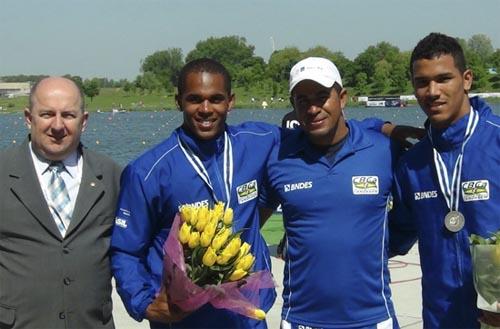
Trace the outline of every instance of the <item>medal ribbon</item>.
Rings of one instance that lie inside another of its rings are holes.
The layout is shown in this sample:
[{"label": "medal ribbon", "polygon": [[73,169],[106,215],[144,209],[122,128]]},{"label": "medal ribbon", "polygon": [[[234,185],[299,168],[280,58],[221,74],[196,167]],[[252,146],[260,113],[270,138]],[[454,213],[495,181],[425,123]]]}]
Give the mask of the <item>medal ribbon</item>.
[{"label": "medal ribbon", "polygon": [[[226,208],[230,206],[231,192],[233,176],[233,164],[232,143],[228,136],[227,132],[224,132],[224,140],[223,163],[223,175],[224,185],[227,203],[226,204]],[[185,156],[201,179],[202,179],[209,188],[212,194],[213,199],[217,202],[219,201],[217,197],[208,173],[201,160],[188,145],[181,140],[178,135],[178,143]]]},{"label": "medal ribbon", "polygon": [[457,158],[454,165],[452,176],[451,187],[450,185],[448,171],[442,158],[435,147],[432,139],[431,126],[429,125],[427,132],[433,147],[434,161],[436,171],[439,183],[440,189],[447,203],[448,207],[451,211],[458,211],[460,188],[462,165],[465,146],[474,132],[479,121],[479,115],[471,106],[471,109],[460,153]]}]

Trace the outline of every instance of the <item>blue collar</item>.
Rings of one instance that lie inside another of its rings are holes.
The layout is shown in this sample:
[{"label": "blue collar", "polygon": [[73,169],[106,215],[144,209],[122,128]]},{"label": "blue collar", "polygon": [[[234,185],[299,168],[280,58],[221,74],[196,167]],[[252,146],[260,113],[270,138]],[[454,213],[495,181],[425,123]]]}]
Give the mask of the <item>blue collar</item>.
[{"label": "blue collar", "polygon": [[[324,152],[318,149],[315,145],[311,143],[306,133],[301,129],[290,130],[288,129],[282,129],[282,149],[280,153],[288,157],[299,156],[302,154],[309,159],[315,161],[321,161],[328,164],[328,162],[324,157]],[[360,150],[373,146],[373,144],[367,135],[361,131],[364,129],[356,122],[347,120],[346,123],[349,129],[348,135],[344,144],[337,154],[333,165],[345,158],[355,153]]]},{"label": "blue collar", "polygon": [[[224,134],[221,134],[215,138],[210,140],[202,140],[193,135],[193,133],[181,126],[182,127],[177,128],[176,132],[181,140],[188,145],[195,154],[203,161],[207,160],[213,157],[214,155],[222,153],[224,148]],[[224,128],[227,129],[227,124]]]},{"label": "blue collar", "polygon": [[461,146],[464,138],[465,131],[470,113],[468,113],[453,124],[446,128],[442,129],[431,129],[433,143],[435,148],[440,151],[445,151],[453,149]]},{"label": "blue collar", "polygon": [[[469,113],[450,126],[446,128],[440,130],[432,129],[432,137],[434,145],[438,151],[448,151],[456,148],[461,147],[464,137],[465,131],[470,113]],[[479,114],[480,120],[485,117],[491,114],[491,109],[486,102],[485,102],[480,98],[476,96],[469,99],[471,105],[474,110]]]}]

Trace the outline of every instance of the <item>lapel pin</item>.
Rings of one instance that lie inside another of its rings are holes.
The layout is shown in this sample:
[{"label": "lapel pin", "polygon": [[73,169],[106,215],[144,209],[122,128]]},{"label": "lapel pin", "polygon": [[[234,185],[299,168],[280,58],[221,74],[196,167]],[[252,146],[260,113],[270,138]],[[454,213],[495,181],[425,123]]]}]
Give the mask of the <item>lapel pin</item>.
[{"label": "lapel pin", "polygon": [[91,187],[95,187],[96,185],[96,183],[95,182],[91,182],[90,185]]}]

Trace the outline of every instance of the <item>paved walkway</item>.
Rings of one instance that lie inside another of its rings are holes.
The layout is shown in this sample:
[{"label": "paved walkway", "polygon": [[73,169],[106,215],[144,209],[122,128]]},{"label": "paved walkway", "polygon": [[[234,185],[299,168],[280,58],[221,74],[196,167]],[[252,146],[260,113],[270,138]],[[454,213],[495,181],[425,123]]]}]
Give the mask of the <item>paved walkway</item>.
[{"label": "paved walkway", "polygon": [[389,261],[389,265],[391,276],[391,287],[396,314],[401,328],[408,328],[415,329],[423,327],[421,313],[422,309],[421,288],[421,273],[419,256],[417,246],[414,246],[407,255],[395,257]]},{"label": "paved walkway", "polygon": [[[401,328],[416,329],[422,328],[421,311],[421,291],[420,280],[421,274],[420,270],[418,250],[415,246],[407,255],[396,257],[390,260],[389,264],[392,282],[391,287],[393,295],[393,300],[396,310],[397,317]],[[269,329],[278,329],[280,322],[282,302],[281,294],[282,290],[283,269],[284,263],[281,259],[272,257],[273,273],[278,285],[277,289],[278,293],[278,297],[272,308],[267,315],[267,320]],[[113,295],[115,324],[117,329],[150,328],[147,321],[139,323],[128,316],[118,295],[114,291]],[[276,249],[271,247],[271,253]]]}]

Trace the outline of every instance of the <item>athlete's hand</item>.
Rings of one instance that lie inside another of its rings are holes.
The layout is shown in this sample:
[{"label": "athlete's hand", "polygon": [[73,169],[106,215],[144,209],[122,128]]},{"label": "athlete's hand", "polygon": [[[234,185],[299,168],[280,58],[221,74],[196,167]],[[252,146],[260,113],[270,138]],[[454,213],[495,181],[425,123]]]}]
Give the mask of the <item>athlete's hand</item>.
[{"label": "athlete's hand", "polygon": [[189,313],[184,312],[174,305],[169,304],[167,298],[166,287],[162,284],[159,294],[147,308],[146,311],[146,318],[151,321],[158,322],[166,323],[177,322],[181,320],[186,317]]}]

